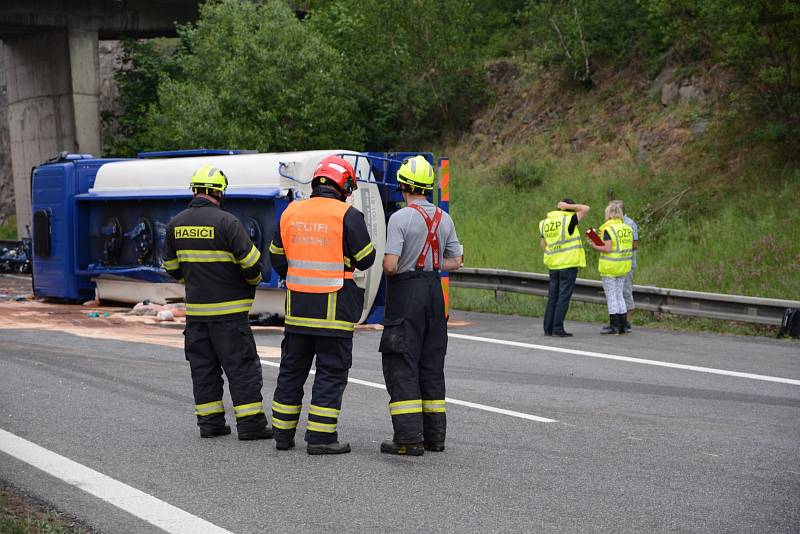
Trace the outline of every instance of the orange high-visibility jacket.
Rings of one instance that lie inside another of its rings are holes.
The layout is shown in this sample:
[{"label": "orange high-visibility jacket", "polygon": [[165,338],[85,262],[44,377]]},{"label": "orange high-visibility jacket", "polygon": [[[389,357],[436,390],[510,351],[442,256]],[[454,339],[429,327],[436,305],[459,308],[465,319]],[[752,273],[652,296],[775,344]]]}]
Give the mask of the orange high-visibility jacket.
[{"label": "orange high-visibility jacket", "polygon": [[309,199],[290,203],[280,220],[280,231],[288,266],[286,284],[289,290],[310,293],[329,293],[337,291],[342,287],[345,278],[352,278],[352,272],[345,272],[343,245],[343,220],[349,206],[345,203],[335,199],[320,197],[313,197]]}]

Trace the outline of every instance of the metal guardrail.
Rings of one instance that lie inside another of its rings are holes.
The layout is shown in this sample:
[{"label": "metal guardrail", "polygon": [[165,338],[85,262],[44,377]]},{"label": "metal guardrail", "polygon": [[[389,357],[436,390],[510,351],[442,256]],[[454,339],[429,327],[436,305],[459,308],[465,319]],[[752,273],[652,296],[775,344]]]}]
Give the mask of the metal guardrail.
[{"label": "metal guardrail", "polygon": [[[634,285],[634,297],[636,308],[656,312],[779,326],[787,308],[800,308],[800,301],[699,292],[638,285]],[[492,290],[496,292],[511,292],[547,296],[549,275],[545,274],[521,272],[498,269],[472,268],[462,268],[449,274],[451,286],[456,287]],[[596,280],[578,279],[575,288],[572,299],[578,301],[600,304],[606,304],[601,282]]]}]

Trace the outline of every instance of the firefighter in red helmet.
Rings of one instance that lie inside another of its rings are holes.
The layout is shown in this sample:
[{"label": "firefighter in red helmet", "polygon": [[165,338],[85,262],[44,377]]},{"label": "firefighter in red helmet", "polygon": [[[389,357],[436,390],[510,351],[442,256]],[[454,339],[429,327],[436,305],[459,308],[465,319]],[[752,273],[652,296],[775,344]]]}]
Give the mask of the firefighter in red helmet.
[{"label": "firefighter in red helmet", "polygon": [[322,160],[314,171],[311,198],[290,203],[282,215],[269,250],[271,264],[286,281],[286,317],[280,369],[272,404],[272,417],[277,450],[287,450],[295,446],[294,439],[302,408],[303,388],[316,355],[316,372],[308,414],[305,437],[308,454],[338,454],[351,452],[349,444],[338,442],[337,425],[352,358],[352,338],[355,323],[360,319],[365,292],[353,282],[354,269],[365,270],[373,264],[376,254],[362,213],[346,203],[346,199],[358,187],[352,165],[341,156],[329,156]]}]

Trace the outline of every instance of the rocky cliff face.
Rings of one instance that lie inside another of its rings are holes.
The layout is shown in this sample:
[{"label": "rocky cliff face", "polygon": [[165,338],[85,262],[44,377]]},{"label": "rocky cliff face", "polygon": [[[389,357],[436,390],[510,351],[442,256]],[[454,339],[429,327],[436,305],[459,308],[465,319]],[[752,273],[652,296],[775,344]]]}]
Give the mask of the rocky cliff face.
[{"label": "rocky cliff face", "polygon": [[[0,41],[0,224],[5,223],[8,217],[14,214],[15,210],[13,179],[11,165],[8,119],[8,108],[5,71],[4,64],[4,53],[2,41]],[[101,113],[112,110],[117,92],[113,77],[115,62],[120,53],[120,45],[118,41],[101,41],[99,48],[100,62],[101,92],[100,99]]]},{"label": "rocky cliff face", "polygon": [[3,64],[4,53],[2,41],[0,42],[0,224],[5,223],[7,218],[15,212],[13,180],[11,172],[11,165],[10,146],[8,122],[7,118],[8,110],[5,70]]}]

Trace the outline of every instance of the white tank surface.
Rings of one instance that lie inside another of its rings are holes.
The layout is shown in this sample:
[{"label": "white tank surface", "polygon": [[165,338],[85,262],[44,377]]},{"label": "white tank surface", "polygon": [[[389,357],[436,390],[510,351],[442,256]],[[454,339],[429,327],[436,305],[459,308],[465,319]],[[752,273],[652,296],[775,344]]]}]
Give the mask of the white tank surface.
[{"label": "white tank surface", "polygon": [[366,182],[374,181],[366,157],[358,152],[343,150],[319,150],[298,152],[143,159],[114,162],[103,165],[99,170],[93,188],[88,192],[92,195],[98,195],[135,193],[142,196],[156,195],[181,190],[188,193],[190,178],[199,167],[210,164],[220,168],[226,175],[229,181],[228,194],[235,194],[239,191],[257,188],[279,188],[284,191],[292,189],[304,196],[310,195],[310,184],[313,171],[322,159],[332,154],[342,154],[354,165],[358,179]]},{"label": "white tank surface", "polygon": [[[246,196],[260,190],[279,189],[279,197],[286,197],[291,193],[296,200],[310,197],[312,174],[320,161],[330,155],[342,155],[354,166],[358,181],[358,188],[347,202],[362,212],[377,253],[376,262],[368,271],[354,273],[354,281],[365,290],[365,303],[361,321],[365,320],[375,300],[382,274],[381,261],[385,246],[386,224],[381,196],[366,156],[358,152],[347,150],[318,150],[297,152],[143,159],[107,163],[100,168],[89,195],[106,197],[131,196],[142,198],[189,193],[188,187],[191,176],[202,165],[211,164],[221,169],[230,181],[226,194],[232,197]],[[276,313],[283,316],[283,299],[258,295],[252,313]],[[140,300],[134,286],[127,284],[124,292],[117,291],[113,282],[107,278],[97,285],[103,299],[103,288],[109,296],[113,292],[116,301],[123,292],[131,297],[127,300]],[[275,292],[280,290],[261,287],[259,291]],[[152,289],[145,291],[143,287],[143,294],[152,294]],[[137,280],[136,284],[149,285]],[[268,241],[272,236],[265,236]]]}]

